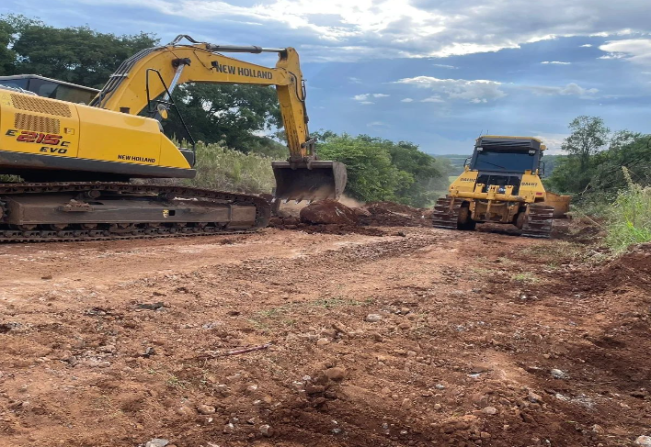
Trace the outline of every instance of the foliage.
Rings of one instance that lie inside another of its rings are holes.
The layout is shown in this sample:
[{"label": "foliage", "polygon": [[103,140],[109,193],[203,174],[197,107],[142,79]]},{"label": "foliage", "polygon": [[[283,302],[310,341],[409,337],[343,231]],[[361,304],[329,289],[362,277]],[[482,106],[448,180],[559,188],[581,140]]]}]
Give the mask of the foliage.
[{"label": "foliage", "polygon": [[582,168],[580,158],[570,156],[560,159],[548,182],[549,186],[555,190],[576,195],[576,200],[598,202],[615,200],[619,190],[628,188],[627,180],[621,168],[626,167],[634,181],[643,186],[651,185],[651,135],[622,131],[614,133],[609,142],[606,150],[600,151],[590,156],[586,166]]},{"label": "foliage", "polygon": [[607,224],[607,244],[616,251],[622,251],[632,244],[651,242],[651,186],[644,187],[633,182],[626,168],[622,168],[622,173],[629,186],[619,192],[615,201],[608,207]]},{"label": "foliage", "polygon": [[250,193],[270,193],[275,185],[275,181],[271,165],[272,159],[266,156],[255,154],[245,154],[239,151],[229,149],[217,144],[207,144],[200,142],[197,146],[197,163],[195,167],[197,174],[196,178],[186,181],[190,185],[200,187],[226,191]]},{"label": "foliage", "polygon": [[15,29],[9,22],[0,19],[0,76],[14,74],[15,69],[14,64],[16,56],[15,52],[9,47],[13,46]]},{"label": "foliage", "polygon": [[[40,21],[16,15],[0,16],[0,74],[38,74],[56,79],[92,87],[100,88],[123,61],[142,49],[160,45],[159,41],[154,35],[142,32],[137,34],[120,36],[97,32],[87,27],[55,28]],[[286,158],[287,149],[273,140],[254,135],[264,130],[282,126],[277,96],[273,88],[245,85],[187,84],[176,89],[174,97],[195,139],[210,142],[221,143],[244,152],[258,152],[278,158]],[[177,139],[187,138],[175,113],[170,113],[171,120],[165,123],[166,134]]]},{"label": "foliage", "polygon": [[[220,142],[228,147],[235,148],[244,152],[258,152],[279,156],[279,144],[268,138],[256,136],[255,132],[282,126],[279,103],[274,88],[246,85],[223,85],[198,83],[180,86],[173,94],[175,102],[188,126],[193,137],[199,140],[213,142]],[[181,124],[174,114],[170,114],[171,119],[165,123],[166,133],[177,138],[184,138],[185,134]],[[281,146],[282,153],[287,149]]]},{"label": "foliage", "polygon": [[590,157],[595,154],[605,145],[608,137],[609,130],[604,124],[603,120],[598,117],[590,117],[583,115],[574,119],[569,125],[570,130],[572,131],[570,136],[566,138],[562,146],[562,150],[578,158],[582,169],[586,169],[589,163]]},{"label": "foliage", "polygon": [[100,88],[123,60],[140,50],[157,45],[159,40],[147,33],[120,36],[97,32],[87,27],[55,28],[38,21],[19,16],[5,16],[0,21],[0,29],[10,29],[14,35],[11,50],[15,57],[12,70],[16,73],[32,73],[92,87]]},{"label": "foliage", "polygon": [[347,194],[360,201],[382,201],[389,200],[417,207],[428,206],[436,197],[436,188],[442,179],[445,184],[448,175],[443,168],[433,157],[418,150],[417,146],[408,142],[395,143],[391,141],[364,135],[353,137],[347,134],[338,135],[330,131],[326,131],[314,134],[322,141],[317,147],[320,158],[342,162],[346,164],[348,172],[348,181]]}]

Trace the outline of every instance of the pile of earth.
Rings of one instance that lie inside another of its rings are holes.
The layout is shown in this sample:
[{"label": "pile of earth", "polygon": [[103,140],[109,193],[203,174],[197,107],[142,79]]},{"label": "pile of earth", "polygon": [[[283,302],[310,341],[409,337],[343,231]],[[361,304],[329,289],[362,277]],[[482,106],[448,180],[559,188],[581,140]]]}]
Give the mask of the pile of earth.
[{"label": "pile of earth", "polygon": [[358,214],[360,223],[365,225],[382,226],[431,226],[431,210],[416,208],[406,205],[390,202],[370,202],[365,205]]},{"label": "pile of earth", "polygon": [[[565,271],[559,274],[558,280],[553,288],[553,293],[577,297],[596,296],[610,291],[616,295],[623,295],[635,288],[639,288],[643,290],[651,290],[651,242],[634,246],[626,253],[609,262],[592,267],[580,264],[567,266]],[[541,285],[536,292],[543,296],[550,291],[549,285]]]},{"label": "pile of earth", "polygon": [[353,209],[335,200],[321,200],[313,203],[301,209],[298,217],[288,214],[280,213],[280,215],[272,218],[269,225],[273,227],[284,229],[299,229],[311,233],[339,234],[341,235],[355,233],[376,236],[384,236],[386,233],[380,229],[364,227],[359,225],[357,209]]}]

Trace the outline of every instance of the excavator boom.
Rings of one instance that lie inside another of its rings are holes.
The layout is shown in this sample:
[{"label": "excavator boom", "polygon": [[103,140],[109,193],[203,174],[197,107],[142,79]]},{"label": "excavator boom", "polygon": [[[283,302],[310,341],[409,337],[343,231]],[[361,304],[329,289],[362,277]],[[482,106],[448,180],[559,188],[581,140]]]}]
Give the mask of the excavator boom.
[{"label": "excavator boom", "polygon": [[[308,117],[305,105],[306,94],[298,54],[294,48],[265,48],[254,46],[231,46],[197,42],[187,36],[180,36],[166,46],[143,50],[124,61],[90,105],[136,115],[149,108],[155,98],[166,97],[179,85],[187,83],[228,83],[275,86],[279,100],[289,154],[287,162],[278,162],[272,164],[277,183],[276,198],[287,200],[316,200],[326,198],[339,198],[346,185],[346,173],[344,164],[319,160],[315,150],[315,141],[310,137],[308,129]],[[260,53],[265,52],[277,53],[279,58],[274,68],[261,66],[226,56],[220,53]],[[179,44],[184,39],[190,41],[188,45]]]}]

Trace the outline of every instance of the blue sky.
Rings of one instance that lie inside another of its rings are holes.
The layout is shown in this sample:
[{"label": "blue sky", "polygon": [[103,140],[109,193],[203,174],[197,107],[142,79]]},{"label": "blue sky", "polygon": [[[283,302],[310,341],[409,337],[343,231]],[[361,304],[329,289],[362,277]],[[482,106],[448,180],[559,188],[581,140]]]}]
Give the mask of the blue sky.
[{"label": "blue sky", "polygon": [[[601,116],[612,130],[627,129],[651,134],[651,0],[468,0],[115,0],[4,0],[0,5],[0,13],[19,13],[37,17],[54,26],[89,26],[104,33],[131,34],[142,31],[155,33],[164,44],[180,33],[217,44],[237,44],[276,47],[294,46],[301,56],[307,85],[310,128],[369,135],[418,143],[424,151],[435,154],[470,152],[474,139],[481,133],[540,136],[555,150],[567,134],[567,123],[580,114]],[[273,56],[252,56],[257,63],[274,65]]]}]

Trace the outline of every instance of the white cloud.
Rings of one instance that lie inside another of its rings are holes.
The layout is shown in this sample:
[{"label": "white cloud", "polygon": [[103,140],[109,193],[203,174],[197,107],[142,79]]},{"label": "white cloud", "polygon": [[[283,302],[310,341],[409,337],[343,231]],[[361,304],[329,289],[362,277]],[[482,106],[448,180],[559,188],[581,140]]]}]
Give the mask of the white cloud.
[{"label": "white cloud", "polygon": [[440,64],[433,64],[433,66],[442,68],[451,69],[458,69],[458,67],[452,65]]},{"label": "white cloud", "polygon": [[412,98],[407,98],[409,97],[402,99],[401,102],[406,103],[410,103],[414,101]]},{"label": "white cloud", "polygon": [[358,101],[362,104],[368,105],[369,104],[374,104],[374,102],[370,101],[370,99],[375,98],[383,98],[388,97],[391,95],[380,93],[366,93],[364,94],[360,94],[353,96],[352,100]]},{"label": "white cloud", "polygon": [[370,101],[361,101],[360,104],[365,105],[370,105],[375,103],[371,101]]},{"label": "white cloud", "polygon": [[333,0],[325,1],[302,0],[68,0],[68,4],[83,3],[93,5],[112,4],[151,9],[175,19],[180,18],[211,24],[224,20],[261,25],[272,31],[282,30],[283,41],[305,43],[298,48],[309,60],[351,60],[362,58],[420,57],[442,57],[519,48],[523,44],[567,36],[621,36],[647,32],[651,6],[649,0],[627,0],[623,2],[608,0],[574,0],[570,7],[567,0],[548,0],[536,2],[529,0],[469,0],[462,2],[431,0]]},{"label": "white cloud", "polygon": [[389,127],[388,124],[385,123],[380,121],[376,121],[367,124],[368,127]]},{"label": "white cloud", "polygon": [[611,41],[599,46],[599,50],[609,53],[600,57],[600,59],[625,59],[638,64],[651,65],[651,39],[623,39],[625,40]]},{"label": "white cloud", "polygon": [[354,77],[349,77],[348,79],[353,83],[359,84],[362,83],[361,79]]},{"label": "white cloud", "polygon": [[555,86],[525,86],[524,88],[529,90],[538,95],[549,95],[572,96],[576,96],[582,99],[594,99],[599,90],[595,88],[591,88],[587,89],[582,87],[575,83],[571,83],[561,87]]},{"label": "white cloud", "polygon": [[599,57],[596,59],[606,60],[617,59],[621,59],[625,58],[625,55],[620,53],[611,53]]},{"label": "white cloud", "polygon": [[[506,96],[506,93],[500,89],[501,83],[495,81],[485,80],[444,79],[426,76],[419,76],[417,77],[400,79],[395,83],[413,85],[420,88],[426,88],[437,94],[432,97],[433,99],[429,98],[424,102],[442,102],[439,94],[445,95],[450,99],[458,99],[472,101],[476,99],[480,100],[494,100]],[[437,97],[441,101],[434,101]]]},{"label": "white cloud", "polygon": [[[534,131],[529,133],[533,133],[535,137],[540,139],[547,147],[546,155],[555,155],[563,153],[560,149],[564,141],[570,134],[550,133]],[[545,159],[543,156],[543,162]]]},{"label": "white cloud", "polygon": [[544,61],[540,63],[544,65],[570,65],[571,63],[572,62],[556,61]]},{"label": "white cloud", "polygon": [[430,103],[444,103],[445,101],[438,96],[435,95],[424,99],[419,102]]},{"label": "white cloud", "polygon": [[592,44],[585,44],[580,46],[582,48],[589,48],[593,46]]}]

